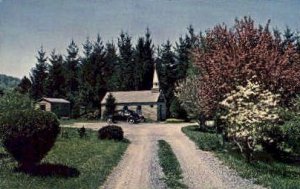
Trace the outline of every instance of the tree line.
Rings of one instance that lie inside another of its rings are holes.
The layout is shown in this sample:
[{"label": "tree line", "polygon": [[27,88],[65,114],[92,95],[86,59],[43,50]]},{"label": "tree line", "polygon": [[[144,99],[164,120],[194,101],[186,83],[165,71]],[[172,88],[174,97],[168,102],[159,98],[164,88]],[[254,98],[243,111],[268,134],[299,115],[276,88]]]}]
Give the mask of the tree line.
[{"label": "tree line", "polygon": [[121,91],[144,90],[150,90],[152,85],[154,66],[156,64],[161,89],[165,95],[167,100],[167,105],[169,108],[174,98],[175,83],[179,80],[183,79],[192,70],[190,54],[192,48],[196,45],[197,38],[192,26],[189,26],[186,36],[182,36],[173,45],[169,40],[161,45],[155,46],[152,40],[151,31],[147,29],[144,36],[138,38],[134,45],[131,36],[127,33],[122,31],[118,37],[116,45],[113,41],[104,43],[99,33],[94,42],[88,38],[82,45],[83,49],[82,56],[80,56],[79,47],[72,39],[66,50],[66,55],[60,54],[54,49],[48,55],[42,46],[38,51],[36,57],[37,61],[35,67],[32,68],[29,79],[25,76],[21,81],[17,89],[20,93],[28,93],[32,99],[37,100],[45,96],[56,98],[67,98],[71,103],[72,111],[74,117],[78,116],[79,107],[85,107],[86,111],[96,110],[100,108],[100,102],[107,91]]}]

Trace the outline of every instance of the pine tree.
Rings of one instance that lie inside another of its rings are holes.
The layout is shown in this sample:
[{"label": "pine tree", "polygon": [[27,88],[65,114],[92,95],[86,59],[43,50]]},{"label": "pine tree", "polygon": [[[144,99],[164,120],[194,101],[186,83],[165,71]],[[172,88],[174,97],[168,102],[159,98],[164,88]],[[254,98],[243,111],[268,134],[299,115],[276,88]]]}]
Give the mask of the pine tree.
[{"label": "pine tree", "polygon": [[157,63],[157,69],[159,77],[160,87],[162,90],[165,96],[167,101],[166,105],[168,110],[170,106],[170,103],[174,95],[174,93],[175,83],[177,79],[176,72],[175,55],[173,51],[172,50],[172,46],[169,40],[166,42],[167,43],[162,45],[162,50],[158,49],[158,57],[156,61]]},{"label": "pine tree", "polygon": [[100,102],[104,96],[107,90],[106,81],[107,83],[107,78],[109,75],[109,68],[107,63],[105,60],[105,48],[101,39],[100,35],[98,35],[96,41],[93,46],[93,51],[91,56],[91,60],[94,67],[94,74],[91,74],[94,76],[95,82],[94,89],[95,93],[94,100],[94,106],[100,108]]},{"label": "pine tree", "polygon": [[122,31],[119,38],[118,39],[119,55],[120,61],[119,59],[120,69],[121,76],[120,76],[122,83],[119,90],[134,90],[134,84],[133,86],[134,76],[134,58],[133,53],[134,53],[131,42],[131,37],[126,33],[125,33]]},{"label": "pine tree", "polygon": [[89,58],[93,50],[93,45],[91,41],[90,42],[89,38],[88,36],[84,44],[83,43],[83,47],[84,51],[83,52],[85,56],[85,58]]},{"label": "pine tree", "polygon": [[105,52],[106,52],[105,56],[105,60],[109,68],[110,72],[108,73],[109,75],[107,83],[107,89],[110,91],[114,91],[119,90],[120,87],[122,82],[120,70],[121,70],[118,57],[116,48],[113,42],[107,42],[106,45]]},{"label": "pine tree", "polygon": [[36,66],[31,70],[31,72],[30,76],[32,85],[31,87],[30,94],[32,98],[36,100],[46,95],[46,81],[48,74],[48,69],[46,53],[43,48],[42,46],[38,52],[37,61],[37,62]]},{"label": "pine tree", "polygon": [[64,68],[63,59],[62,55],[56,54],[55,49],[51,52],[50,57],[50,59],[49,60],[51,64],[50,63],[49,69],[49,73],[47,81],[47,93],[49,97],[61,98],[65,98],[66,96],[66,83],[65,72]]},{"label": "pine tree", "polygon": [[142,89],[144,73],[145,72],[144,67],[144,58],[145,60],[144,54],[145,50],[144,49],[145,42],[143,37],[140,37],[138,40],[134,53],[134,69],[133,80],[134,90],[138,90]]},{"label": "pine tree", "polygon": [[78,53],[78,48],[74,41],[75,40],[72,40],[67,49],[67,54],[66,58],[65,63],[64,62],[66,73],[65,71],[66,81],[66,93],[67,99],[71,102],[70,107],[71,105],[71,117],[76,118],[80,116],[80,106],[78,101],[79,95],[79,83],[80,63],[80,59]]},{"label": "pine tree", "polygon": [[95,95],[94,92],[92,85],[94,79],[92,74],[90,73],[94,72],[94,67],[91,60],[91,56],[93,49],[93,44],[88,37],[83,45],[84,52],[83,50],[84,57],[81,60],[82,63],[80,72],[80,76],[79,97],[79,101],[81,105],[85,106],[86,110],[86,111],[93,108],[93,99]]},{"label": "pine tree", "polygon": [[31,87],[32,84],[31,83],[30,79],[25,76],[21,79],[21,80],[17,87],[16,86],[16,91],[17,91],[22,94],[29,94]]},{"label": "pine tree", "polygon": [[152,88],[153,75],[154,71],[154,61],[155,63],[154,56],[154,46],[152,42],[150,30],[147,28],[145,36],[143,60],[143,80],[142,85],[140,89],[143,90],[148,90]]},{"label": "pine tree", "polygon": [[191,49],[189,45],[190,45],[187,40],[186,40],[181,37],[179,38],[179,42],[176,42],[176,46],[175,50],[176,56],[176,60],[177,80],[185,78],[187,74],[188,67],[190,63],[190,51]]},{"label": "pine tree", "polygon": [[79,63],[78,48],[74,41],[75,40],[72,40],[67,49],[67,53],[65,64],[66,71],[66,75],[67,95],[70,100],[73,101],[75,97],[76,97],[78,93],[79,79]]}]

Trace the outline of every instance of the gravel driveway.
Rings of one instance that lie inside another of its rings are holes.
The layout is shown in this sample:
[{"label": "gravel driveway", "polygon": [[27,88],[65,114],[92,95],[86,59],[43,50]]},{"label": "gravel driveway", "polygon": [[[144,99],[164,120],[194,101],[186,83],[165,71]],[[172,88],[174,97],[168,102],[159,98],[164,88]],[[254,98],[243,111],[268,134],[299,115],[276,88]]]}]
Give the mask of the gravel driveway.
[{"label": "gravel driveway", "polygon": [[[155,189],[166,188],[162,180],[163,174],[158,162],[157,155],[157,140],[163,139],[169,142],[181,165],[183,172],[183,181],[190,189],[222,188],[226,189],[239,188],[263,188],[249,181],[240,177],[232,170],[225,166],[210,152],[199,150],[192,141],[191,141],[181,132],[181,128],[191,124],[179,124],[147,123],[132,125],[125,123],[119,124],[123,128],[125,135],[131,142],[122,159],[118,166],[113,171],[101,188],[110,189]],[[87,128],[98,129],[106,124],[104,123],[76,123],[75,127],[82,127],[83,125]]]}]

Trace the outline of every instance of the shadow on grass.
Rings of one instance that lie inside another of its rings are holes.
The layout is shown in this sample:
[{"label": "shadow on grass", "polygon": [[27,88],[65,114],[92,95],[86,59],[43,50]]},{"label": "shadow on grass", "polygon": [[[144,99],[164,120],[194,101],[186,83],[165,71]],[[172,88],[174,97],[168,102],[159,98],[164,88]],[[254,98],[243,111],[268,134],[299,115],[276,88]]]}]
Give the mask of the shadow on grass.
[{"label": "shadow on grass", "polygon": [[15,170],[16,172],[20,172],[31,175],[31,176],[46,177],[55,177],[68,178],[77,177],[81,174],[80,173],[76,168],[69,167],[61,164],[55,164],[43,163],[33,167],[29,170],[28,169],[26,170],[20,168],[16,168]]}]

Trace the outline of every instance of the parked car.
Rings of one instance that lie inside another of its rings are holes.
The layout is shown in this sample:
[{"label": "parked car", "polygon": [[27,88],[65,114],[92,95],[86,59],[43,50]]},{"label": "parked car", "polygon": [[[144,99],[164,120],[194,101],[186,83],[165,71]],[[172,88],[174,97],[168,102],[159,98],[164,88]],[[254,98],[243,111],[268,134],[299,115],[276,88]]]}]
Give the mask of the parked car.
[{"label": "parked car", "polygon": [[127,121],[127,122],[132,124],[142,122],[146,121],[145,120],[144,116],[140,115],[135,112],[131,110],[119,110],[117,111],[116,111],[114,115],[109,117],[108,120],[108,122],[125,121]]}]

